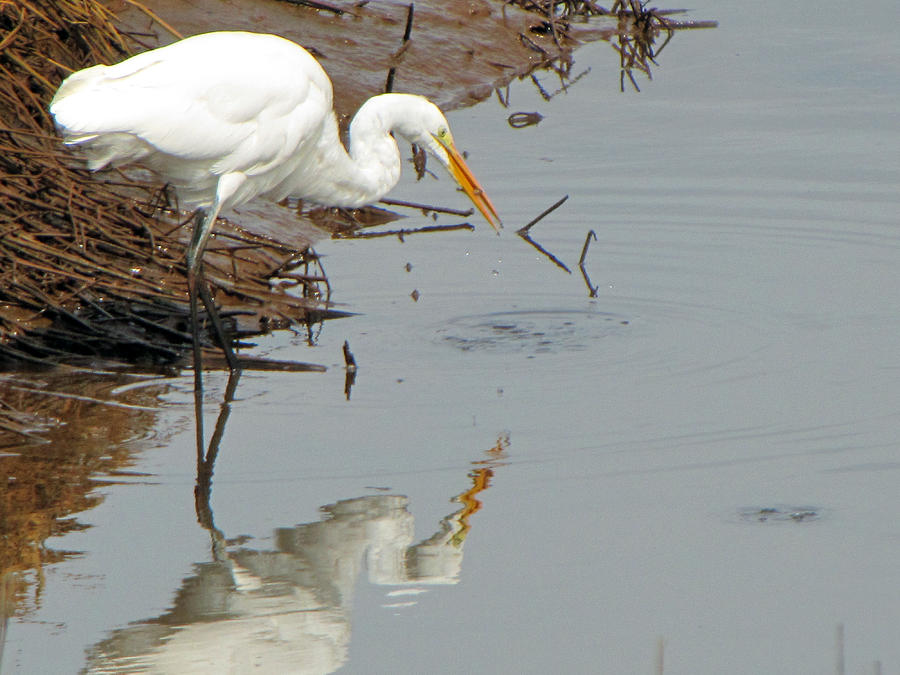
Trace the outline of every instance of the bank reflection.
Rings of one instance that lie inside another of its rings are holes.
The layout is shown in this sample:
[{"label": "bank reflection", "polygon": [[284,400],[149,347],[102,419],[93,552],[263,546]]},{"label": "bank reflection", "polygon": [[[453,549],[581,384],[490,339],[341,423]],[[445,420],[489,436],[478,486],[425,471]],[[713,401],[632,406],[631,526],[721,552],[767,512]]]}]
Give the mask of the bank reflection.
[{"label": "bank reflection", "polygon": [[457,583],[462,569],[464,541],[482,504],[477,496],[489,487],[494,470],[501,462],[509,441],[503,438],[460,480],[466,489],[452,499],[460,506],[441,520],[430,537],[414,542],[414,518],[406,495],[378,494],[340,500],[321,507],[321,520],[275,530],[267,548],[253,546],[253,540],[231,540],[215,522],[210,503],[214,463],[230,405],[227,395],[208,451],[199,453],[196,501],[198,521],[210,534],[212,560],[194,565],[193,573],[182,581],[170,611],[115,631],[90,651],[86,672],[218,673],[222,672],[329,673],[339,668],[347,659],[351,634],[351,608],[355,585],[365,571],[368,582],[381,586],[397,586],[405,604],[432,587]]}]

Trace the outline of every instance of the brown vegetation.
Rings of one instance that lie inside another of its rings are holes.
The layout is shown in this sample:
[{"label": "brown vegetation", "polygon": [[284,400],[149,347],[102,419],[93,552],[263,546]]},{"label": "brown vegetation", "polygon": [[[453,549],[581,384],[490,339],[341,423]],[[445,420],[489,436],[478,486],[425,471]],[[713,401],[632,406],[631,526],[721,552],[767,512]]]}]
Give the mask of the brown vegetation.
[{"label": "brown vegetation", "polygon": [[[57,86],[68,72],[99,62],[116,62],[133,50],[132,42],[112,24],[110,13],[99,3],[70,1],[35,2],[21,1],[0,4],[0,28],[5,36],[0,43],[0,324],[0,363],[51,363],[77,355],[157,363],[174,362],[189,343],[183,257],[186,235],[179,211],[164,191],[120,174],[97,180],[60,143],[46,108]],[[314,301],[271,291],[268,278],[308,245],[308,240],[278,243],[220,224],[219,244],[210,248],[207,276],[226,311],[245,317],[239,329],[256,333],[273,323],[302,319]]]}]

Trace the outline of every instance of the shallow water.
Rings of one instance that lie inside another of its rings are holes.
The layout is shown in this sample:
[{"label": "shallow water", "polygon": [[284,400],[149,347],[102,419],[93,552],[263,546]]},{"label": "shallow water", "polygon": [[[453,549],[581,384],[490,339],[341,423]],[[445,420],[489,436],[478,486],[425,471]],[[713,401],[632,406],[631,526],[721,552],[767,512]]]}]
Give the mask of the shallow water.
[{"label": "shallow water", "polygon": [[[144,385],[160,402],[154,428],[122,444],[136,453],[132,475],[98,489],[104,502],[77,517],[89,528],[45,541],[52,549],[81,552],[49,566],[7,628],[2,672],[204,672],[221,672],[229,659],[240,671],[382,673],[763,673],[900,672],[900,530],[898,526],[898,331],[900,134],[897,123],[900,81],[894,4],[746,7],[742,2],[694,5],[691,18],[719,20],[720,28],[676,34],[641,93],[618,93],[617,56],[606,42],[577,50],[575,70],[592,69],[565,94],[545,103],[529,81],[513,86],[509,111],[492,101],[450,115],[456,137],[507,223],[501,238],[480,222],[476,232],[382,240],[332,241],[319,246],[338,303],[359,316],[325,324],[312,347],[303,334],[280,333],[260,341],[257,354],[328,364],[325,374],[246,373],[240,378],[212,476],[212,533],[197,523],[191,377]],[[392,197],[462,206],[445,181],[409,180]],[[570,200],[532,228],[531,236],[574,270],[570,276],[513,233],[566,193]],[[220,412],[226,376],[207,377],[207,436]],[[347,340],[360,367],[347,401],[341,344]],[[546,118],[535,127],[511,130],[505,116],[514,111],[539,111]],[[592,299],[577,264],[589,229],[597,232],[584,266],[598,294]]]}]

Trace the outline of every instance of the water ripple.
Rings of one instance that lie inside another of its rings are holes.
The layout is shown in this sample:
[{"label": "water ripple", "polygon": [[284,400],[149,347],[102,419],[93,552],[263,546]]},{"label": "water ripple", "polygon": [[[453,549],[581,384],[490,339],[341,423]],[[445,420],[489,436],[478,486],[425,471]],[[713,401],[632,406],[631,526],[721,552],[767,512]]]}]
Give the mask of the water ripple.
[{"label": "water ripple", "polygon": [[560,310],[530,310],[497,312],[456,317],[448,321],[438,331],[439,340],[462,351],[473,351],[538,354],[543,353],[563,353],[587,351],[596,341],[627,332],[631,320],[625,315],[599,311],[558,309]]}]

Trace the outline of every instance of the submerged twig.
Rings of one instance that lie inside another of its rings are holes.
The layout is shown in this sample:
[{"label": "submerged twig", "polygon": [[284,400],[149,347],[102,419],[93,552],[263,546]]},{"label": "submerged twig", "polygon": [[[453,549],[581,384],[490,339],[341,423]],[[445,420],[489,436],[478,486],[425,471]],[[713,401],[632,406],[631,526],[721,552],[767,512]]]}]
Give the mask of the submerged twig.
[{"label": "submerged twig", "polygon": [[552,95],[547,92],[534,74],[531,74],[530,78],[540,94],[545,101],[549,101],[552,99]]},{"label": "submerged twig", "polygon": [[460,230],[468,230],[472,231],[476,228],[468,222],[459,224],[423,226],[419,228],[399,229],[375,232],[363,232],[335,233],[332,238],[376,238],[381,237],[396,236],[402,241],[405,236],[411,234],[419,234]]},{"label": "submerged twig", "polygon": [[357,369],[357,365],[354,357],[350,350],[348,341],[345,340],[343,344],[343,352],[346,368],[344,390],[346,400],[350,400],[351,393],[355,380]]},{"label": "submerged twig", "polygon": [[597,238],[596,233],[591,229],[587,234],[581,255],[579,261],[579,265],[583,267],[584,263],[590,243],[592,239],[596,242]]},{"label": "submerged twig", "polygon": [[567,194],[540,214],[535,218],[524,226],[518,229],[516,233],[560,268],[571,274],[571,270],[557,257],[532,239],[529,234],[530,229],[538,222],[561,205],[569,198]]},{"label": "submerged twig", "polygon": [[519,236],[526,241],[560,268],[571,274],[571,270],[557,257],[532,239],[527,232],[518,232]]},{"label": "submerged twig", "polygon": [[474,212],[472,208],[465,210],[455,209],[447,207],[442,207],[407,201],[386,198],[382,198],[379,203],[391,206],[400,206],[419,209],[424,213],[433,212],[442,213],[464,217],[471,216]]},{"label": "submerged twig", "polygon": [[520,236],[525,236],[534,225],[560,206],[570,197],[566,195],[541,213],[535,218],[517,231]]},{"label": "submerged twig", "polygon": [[342,347],[343,354],[346,368],[350,371],[350,369],[355,370],[357,366],[355,359],[351,351],[350,352],[349,342],[345,340]]},{"label": "submerged twig", "polygon": [[495,88],[495,92],[500,103],[505,109],[509,107],[510,88],[508,84],[505,89],[505,96],[501,92],[500,88]]},{"label": "submerged twig", "polygon": [[593,230],[590,230],[587,235],[585,241],[579,261],[579,267],[589,291],[589,297],[596,297],[599,287],[592,284],[584,264],[591,240],[597,240],[597,236]]},{"label": "submerged twig", "polygon": [[[247,371],[272,372],[327,372],[327,367],[320,364],[286,360],[277,360],[259,357],[249,357],[241,355],[240,360],[240,370]],[[205,368],[212,370],[224,370],[228,368],[228,364],[223,355],[222,351],[218,349],[214,350],[204,350],[203,359]]]}]

